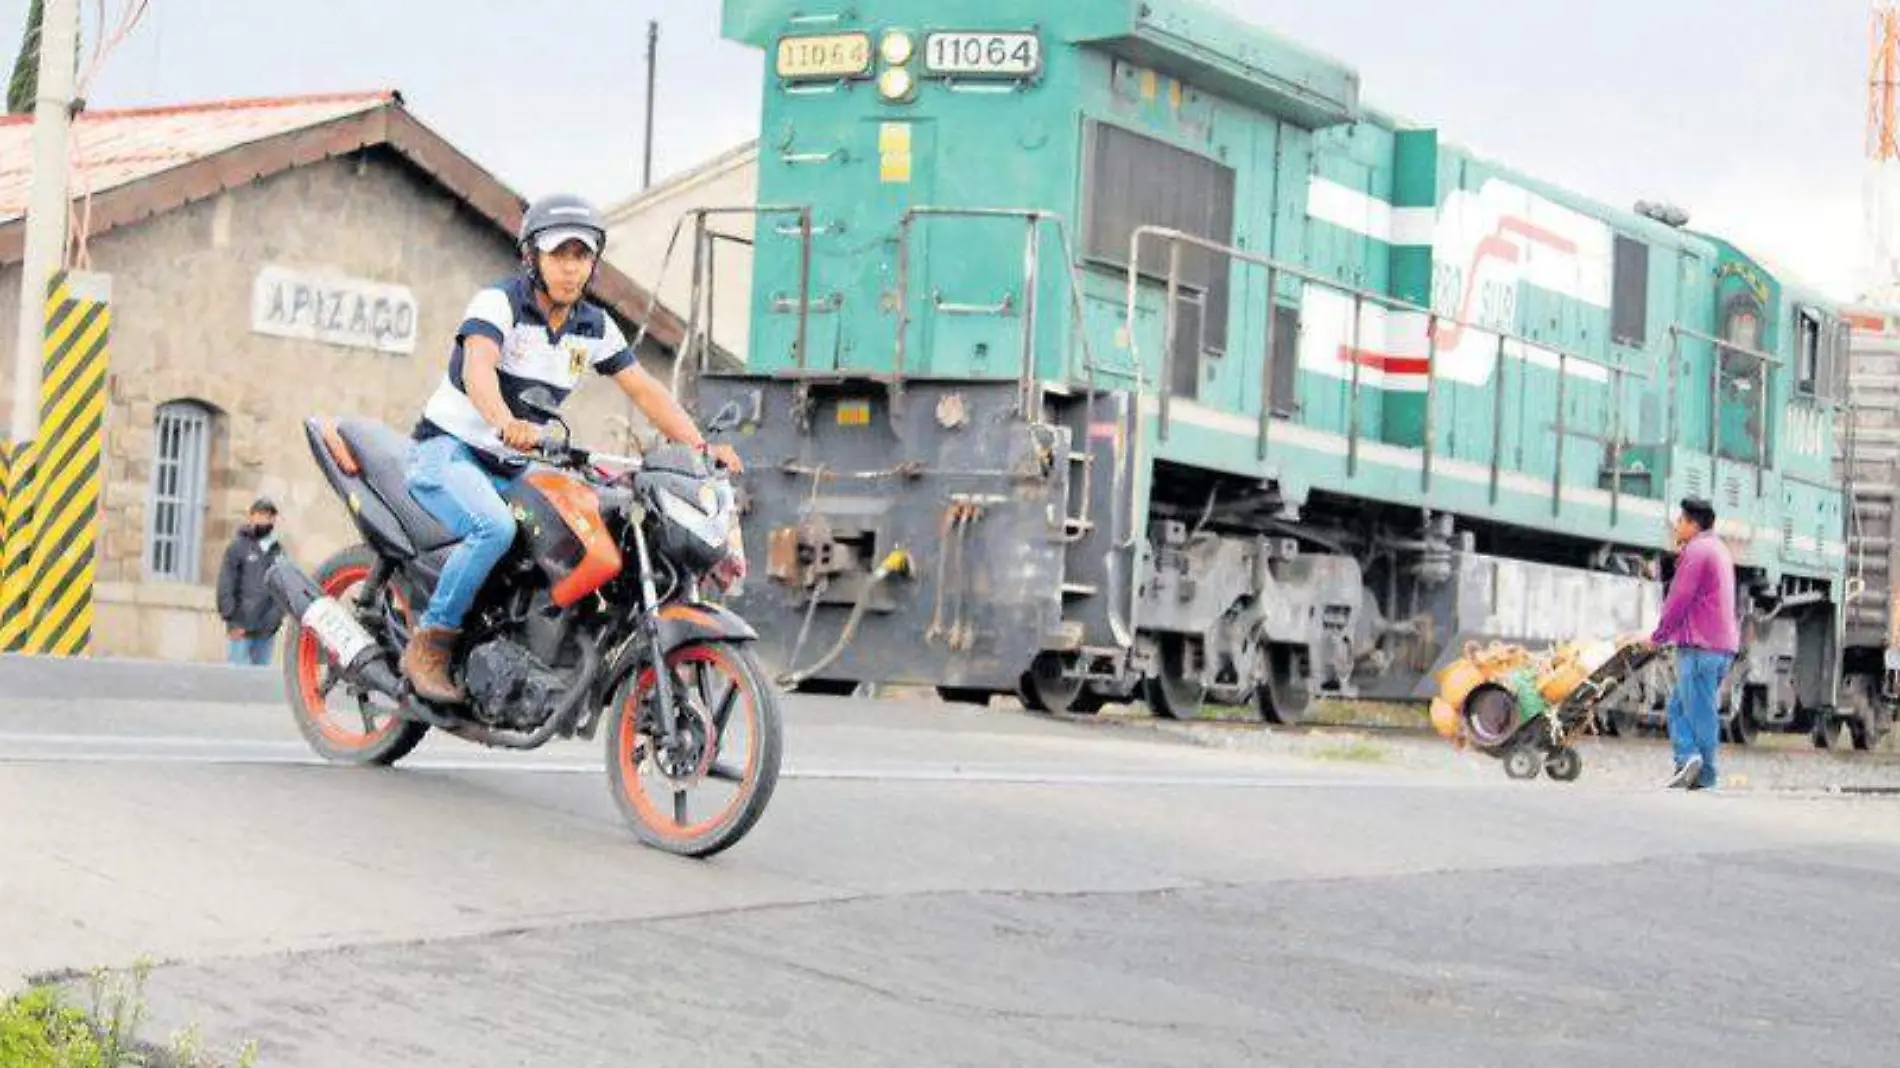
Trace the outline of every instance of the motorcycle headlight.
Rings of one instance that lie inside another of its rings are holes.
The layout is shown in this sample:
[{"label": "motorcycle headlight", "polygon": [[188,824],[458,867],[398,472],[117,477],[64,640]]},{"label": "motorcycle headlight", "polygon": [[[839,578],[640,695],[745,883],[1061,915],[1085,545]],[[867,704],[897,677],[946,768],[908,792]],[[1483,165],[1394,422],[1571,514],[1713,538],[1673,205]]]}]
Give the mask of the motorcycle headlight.
[{"label": "motorcycle headlight", "polygon": [[656,497],[661,510],[668,520],[685,529],[709,547],[718,548],[725,546],[727,536],[726,524],[717,506],[704,510],[670,490],[662,489],[657,492]]}]

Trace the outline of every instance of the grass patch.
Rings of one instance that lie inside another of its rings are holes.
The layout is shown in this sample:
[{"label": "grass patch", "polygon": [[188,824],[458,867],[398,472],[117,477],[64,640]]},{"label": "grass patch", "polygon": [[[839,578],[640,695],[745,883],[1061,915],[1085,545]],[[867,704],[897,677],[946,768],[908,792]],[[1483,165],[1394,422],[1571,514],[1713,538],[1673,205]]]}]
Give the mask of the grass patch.
[{"label": "grass patch", "polygon": [[1210,701],[1201,705],[1195,716],[1189,722],[1199,721],[1233,723],[1258,723],[1261,718],[1259,712],[1251,706],[1233,706],[1218,704]]},{"label": "grass patch", "polygon": [[1430,730],[1429,705],[1413,702],[1347,701],[1329,699],[1316,702],[1308,722],[1315,725],[1419,729]]},{"label": "grass patch", "polygon": [[1309,754],[1313,759],[1331,762],[1369,764],[1384,764],[1391,756],[1385,747],[1371,741],[1361,739],[1338,743],[1331,743],[1315,747]]},{"label": "grass patch", "polygon": [[148,1018],[143,992],[152,967],[143,961],[134,966],[129,979],[102,970],[92,973],[87,982],[89,998],[87,1008],[76,1006],[58,986],[43,982],[0,1002],[0,1068],[228,1068],[252,1068],[258,1054],[254,1043],[247,1043],[232,1062],[220,1059],[205,1050],[195,1027],[172,1035],[169,1047],[159,1048],[138,1038],[138,1031]]}]

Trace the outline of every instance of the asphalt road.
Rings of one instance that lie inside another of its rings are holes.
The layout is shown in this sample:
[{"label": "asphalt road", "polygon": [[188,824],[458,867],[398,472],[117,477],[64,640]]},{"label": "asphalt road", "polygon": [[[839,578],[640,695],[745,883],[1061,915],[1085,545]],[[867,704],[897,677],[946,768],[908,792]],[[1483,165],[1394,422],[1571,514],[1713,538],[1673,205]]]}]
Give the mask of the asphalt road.
[{"label": "asphalt road", "polygon": [[127,682],[132,701],[7,689],[0,671],[0,977],[155,959],[152,1036],[195,1022],[216,1047],[258,1039],[264,1065],[995,1064],[1569,1064],[1894,1065],[1900,1048],[1888,997],[1900,976],[1900,807],[1886,799],[1752,793],[1692,795],[1614,784],[1509,784],[1488,760],[1429,770],[1192,745],[1182,739],[914,702],[793,701],[788,729],[790,773],[749,841],[711,863],[675,860],[640,848],[618,822],[593,744],[512,757],[432,740],[399,770],[368,772],[315,765],[281,712],[233,688],[197,702]]}]

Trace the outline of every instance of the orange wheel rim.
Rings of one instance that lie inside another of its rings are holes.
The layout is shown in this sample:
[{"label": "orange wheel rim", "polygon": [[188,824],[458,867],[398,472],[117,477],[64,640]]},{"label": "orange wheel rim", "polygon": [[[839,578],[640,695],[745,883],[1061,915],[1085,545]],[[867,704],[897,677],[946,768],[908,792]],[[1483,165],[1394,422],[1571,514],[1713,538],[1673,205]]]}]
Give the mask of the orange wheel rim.
[{"label": "orange wheel rim", "polygon": [[[732,817],[743,804],[756,783],[763,749],[756,698],[738,666],[722,651],[702,646],[684,650],[669,658],[669,670],[691,665],[711,666],[732,683],[735,705],[733,712],[740,715],[753,742],[748,749],[745,768],[732,799],[711,817],[682,824],[663,808],[644,789],[640,776],[640,711],[657,679],[653,667],[643,669],[634,693],[619,711],[617,755],[623,794],[643,824],[666,840],[684,842],[707,834]],[[733,719],[731,713],[716,737],[708,742],[721,748]],[[673,685],[682,685],[676,676]]]},{"label": "orange wheel rim", "polygon": [[[296,650],[298,683],[302,701],[302,713],[328,742],[345,749],[360,750],[376,745],[392,733],[398,722],[396,716],[384,713],[384,723],[378,728],[352,730],[337,722],[329,713],[322,675],[330,660],[313,633],[308,628],[300,628]],[[322,585],[324,594],[335,597],[367,578],[369,569],[358,566],[342,569],[330,575]]]}]

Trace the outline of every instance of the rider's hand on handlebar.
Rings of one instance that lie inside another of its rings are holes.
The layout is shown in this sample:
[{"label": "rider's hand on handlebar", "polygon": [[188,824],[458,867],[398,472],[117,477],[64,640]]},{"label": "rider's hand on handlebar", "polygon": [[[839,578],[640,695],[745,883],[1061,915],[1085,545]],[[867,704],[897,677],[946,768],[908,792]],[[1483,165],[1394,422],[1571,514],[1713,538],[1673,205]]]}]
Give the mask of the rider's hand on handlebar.
[{"label": "rider's hand on handlebar", "polygon": [[729,469],[735,473],[743,473],[744,467],[736,452],[730,445],[722,444],[709,445],[708,452],[710,458],[718,465]]},{"label": "rider's hand on handlebar", "polygon": [[520,419],[512,419],[501,430],[502,439],[507,446],[518,451],[529,451],[541,443],[543,436],[542,428],[530,422]]}]

